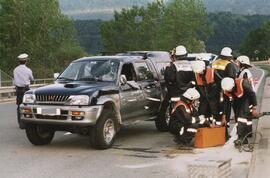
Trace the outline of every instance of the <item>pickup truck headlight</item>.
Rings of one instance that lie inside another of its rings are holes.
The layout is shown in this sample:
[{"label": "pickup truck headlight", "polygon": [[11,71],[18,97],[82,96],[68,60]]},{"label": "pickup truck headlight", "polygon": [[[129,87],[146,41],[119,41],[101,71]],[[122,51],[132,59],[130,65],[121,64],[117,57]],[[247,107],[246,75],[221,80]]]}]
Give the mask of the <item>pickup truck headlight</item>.
[{"label": "pickup truck headlight", "polygon": [[23,103],[25,103],[29,104],[34,103],[36,99],[34,94],[25,94],[23,97]]},{"label": "pickup truck headlight", "polygon": [[71,95],[68,100],[70,105],[88,105],[89,103],[90,98],[89,97],[88,95]]}]

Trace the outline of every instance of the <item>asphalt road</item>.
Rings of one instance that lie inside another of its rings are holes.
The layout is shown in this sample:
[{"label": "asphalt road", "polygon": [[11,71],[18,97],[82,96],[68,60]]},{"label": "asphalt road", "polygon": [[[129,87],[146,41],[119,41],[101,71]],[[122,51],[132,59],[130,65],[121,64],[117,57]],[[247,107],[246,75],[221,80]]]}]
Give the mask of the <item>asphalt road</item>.
[{"label": "asphalt road", "polygon": [[[180,162],[178,157],[184,157],[195,158],[196,154],[191,150],[178,150],[173,140],[173,136],[168,133],[162,133],[157,131],[153,122],[149,121],[145,121],[122,128],[112,148],[107,150],[95,150],[89,145],[88,137],[70,134],[65,132],[58,132],[50,145],[40,146],[33,146],[27,139],[24,130],[19,130],[16,119],[16,105],[13,103],[0,104],[0,177],[7,178],[72,178],[77,177],[84,178],[106,178],[110,177],[115,178],[145,178],[153,177],[158,178],[184,178],[188,177],[186,169],[186,163]],[[260,71],[253,72],[259,79]]]}]

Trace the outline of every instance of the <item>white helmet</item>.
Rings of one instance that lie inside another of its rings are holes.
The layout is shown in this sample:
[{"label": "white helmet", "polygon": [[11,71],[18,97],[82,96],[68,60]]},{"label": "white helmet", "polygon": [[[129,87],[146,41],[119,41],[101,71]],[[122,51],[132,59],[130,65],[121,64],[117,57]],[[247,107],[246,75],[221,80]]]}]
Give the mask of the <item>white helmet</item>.
[{"label": "white helmet", "polygon": [[224,47],[221,51],[220,55],[228,57],[232,57],[232,49],[228,47]]},{"label": "white helmet", "polygon": [[241,64],[245,64],[246,65],[251,66],[249,57],[244,55],[240,55],[242,56],[237,57],[237,59]]},{"label": "white helmet", "polygon": [[28,56],[29,55],[25,53],[23,53],[21,54],[17,57],[19,60],[27,60]]},{"label": "white helmet", "polygon": [[198,61],[191,61],[191,67],[195,74],[196,73],[203,73],[203,72],[205,69],[205,62],[200,60],[196,60]]},{"label": "white helmet", "polygon": [[187,54],[187,50],[186,50],[185,46],[179,45],[181,46],[177,46],[175,51],[175,55],[178,56],[182,56]]},{"label": "white helmet", "polygon": [[222,89],[225,91],[231,91],[235,85],[234,79],[233,79],[229,77],[224,77],[226,78],[222,79],[221,84]]},{"label": "white helmet", "polygon": [[187,89],[183,94],[183,96],[188,99],[193,101],[199,99],[200,97],[200,95],[198,91],[194,88],[191,88]]}]

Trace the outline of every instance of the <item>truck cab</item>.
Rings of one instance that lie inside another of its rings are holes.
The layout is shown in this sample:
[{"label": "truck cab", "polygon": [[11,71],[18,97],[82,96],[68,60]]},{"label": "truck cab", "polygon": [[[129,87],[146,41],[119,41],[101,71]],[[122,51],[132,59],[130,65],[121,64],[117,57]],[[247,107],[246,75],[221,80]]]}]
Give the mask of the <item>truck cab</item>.
[{"label": "truck cab", "polygon": [[89,136],[92,146],[99,149],[105,149],[111,147],[117,133],[123,124],[128,124],[140,120],[154,119],[158,114],[163,95],[161,72],[167,63],[163,61],[161,66],[157,60],[150,59],[135,55],[121,55],[117,56],[108,56],[86,57],[73,61],[56,79],[54,84],[46,86],[26,92],[20,108],[22,120],[26,125],[26,135],[30,142],[35,145],[43,145],[48,144],[52,141],[55,131],[67,131]]}]

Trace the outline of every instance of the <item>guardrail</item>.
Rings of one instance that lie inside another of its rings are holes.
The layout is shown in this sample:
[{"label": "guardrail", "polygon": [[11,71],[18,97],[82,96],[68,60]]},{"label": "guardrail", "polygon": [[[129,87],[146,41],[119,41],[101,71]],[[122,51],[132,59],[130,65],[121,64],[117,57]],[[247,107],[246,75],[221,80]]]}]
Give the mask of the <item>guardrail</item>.
[{"label": "guardrail", "polygon": [[[3,102],[9,100],[14,100],[15,98],[15,92],[16,94],[15,86],[2,86],[4,87],[0,87],[0,102]],[[47,85],[48,84],[52,83],[54,79],[50,78],[46,78],[48,79],[38,79],[34,80],[33,84],[31,85],[30,86],[31,89],[36,88]],[[6,81],[1,81],[4,82]]]}]

